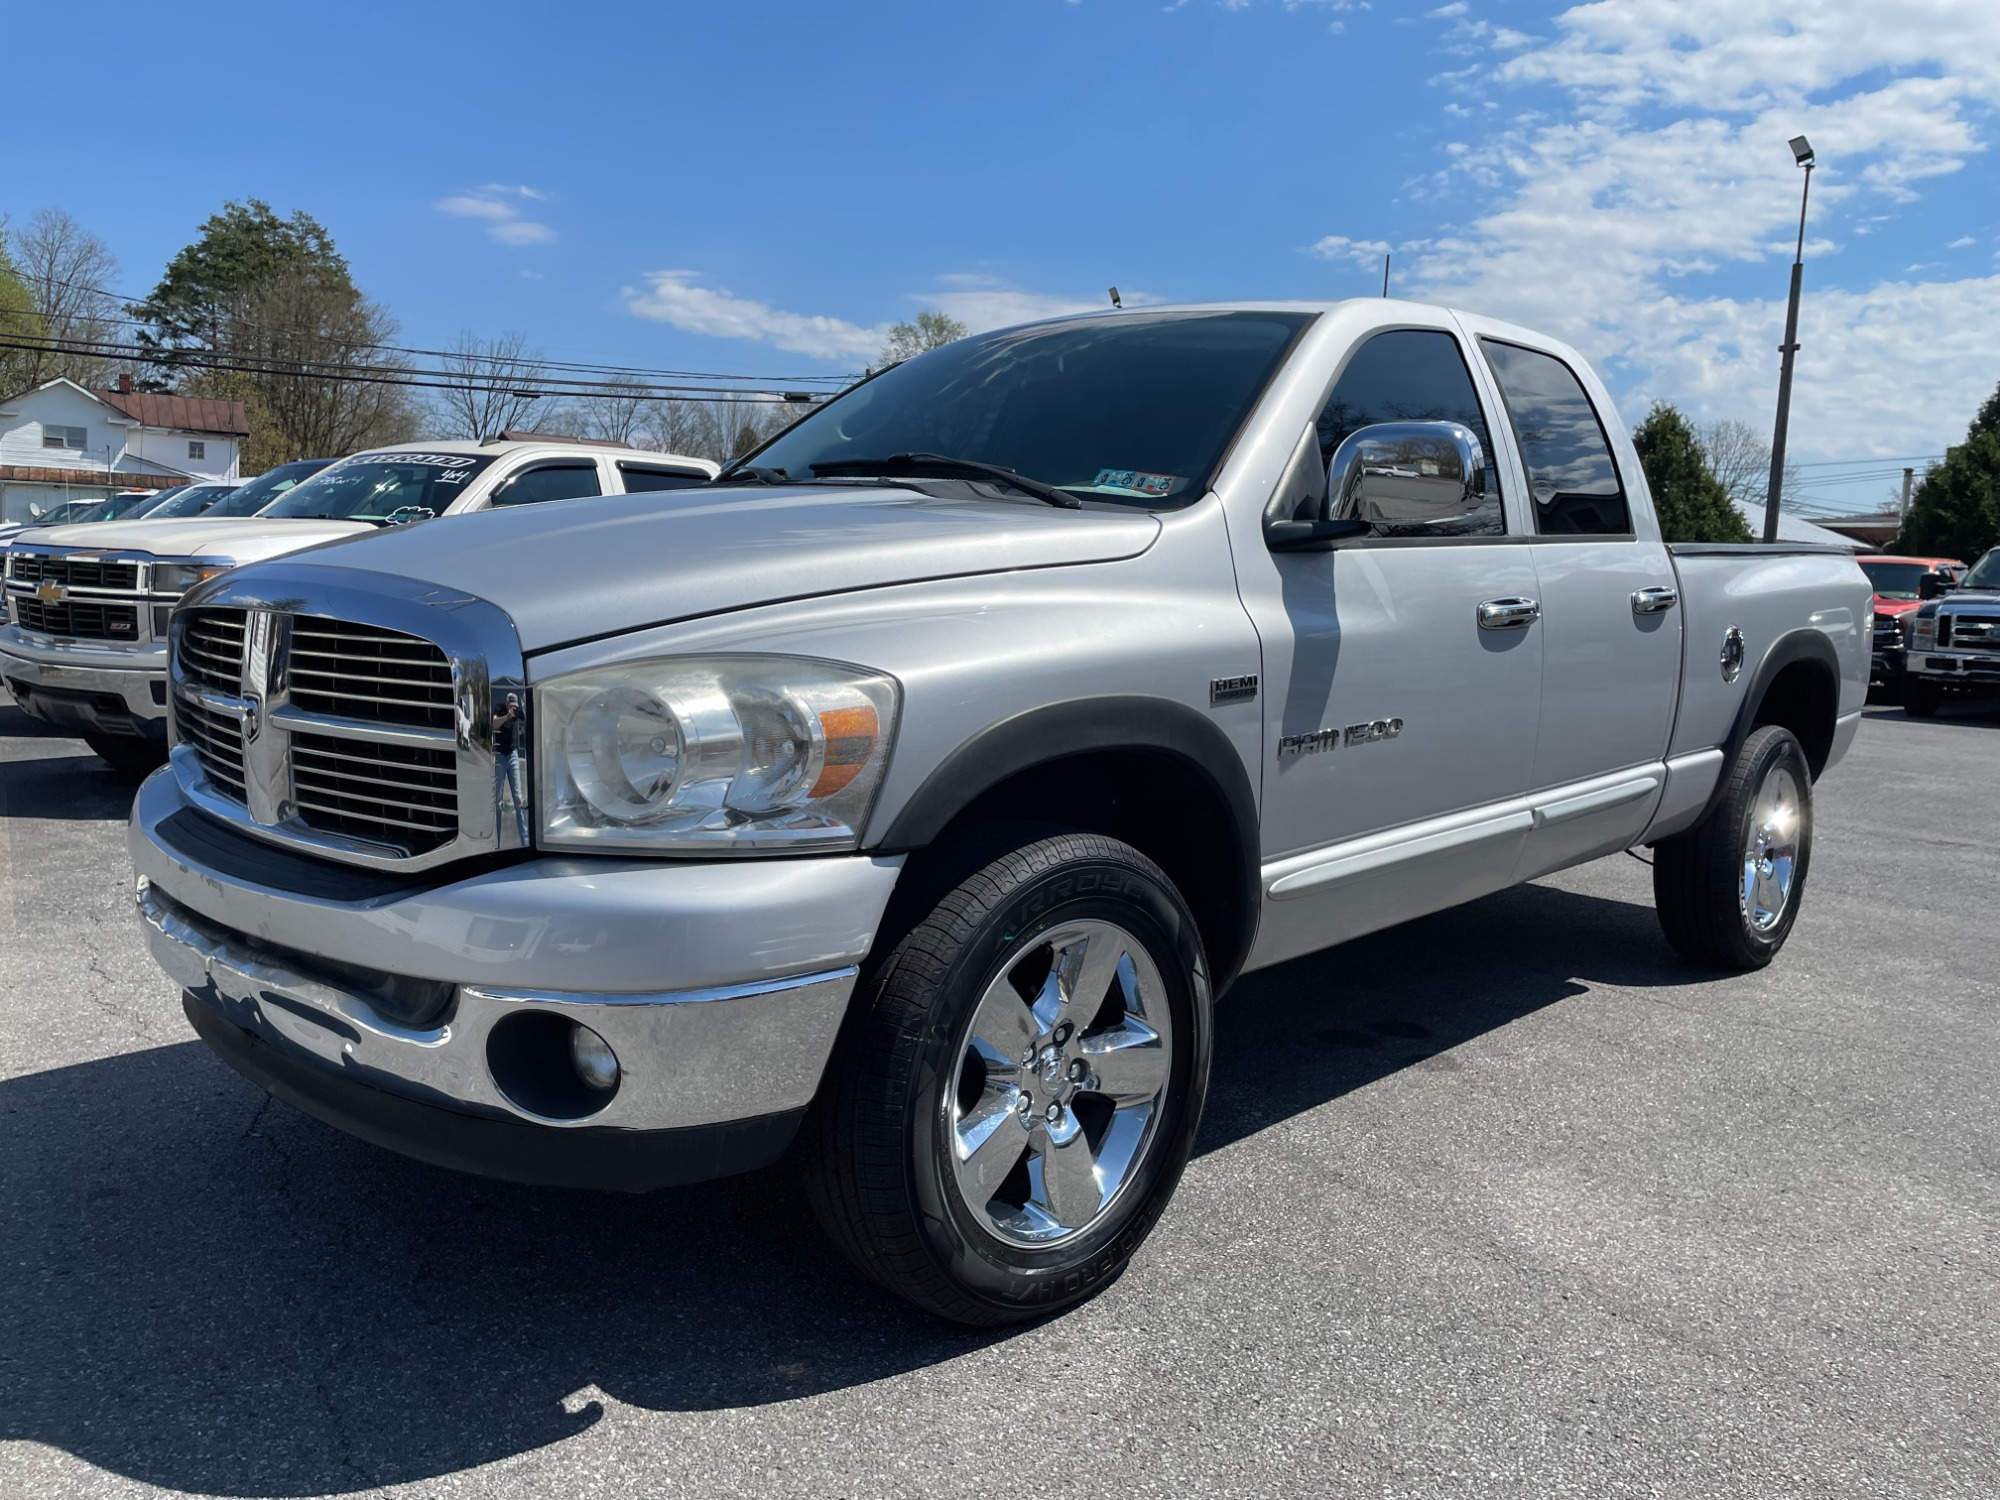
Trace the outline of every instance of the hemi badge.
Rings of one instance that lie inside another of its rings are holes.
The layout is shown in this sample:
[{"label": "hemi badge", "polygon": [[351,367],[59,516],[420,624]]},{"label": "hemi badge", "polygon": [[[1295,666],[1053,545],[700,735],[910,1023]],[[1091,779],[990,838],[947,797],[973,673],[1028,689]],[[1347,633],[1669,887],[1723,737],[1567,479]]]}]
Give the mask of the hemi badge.
[{"label": "hemi badge", "polygon": [[1255,674],[1211,679],[1211,704],[1216,705],[1253,700],[1257,695],[1259,677]]}]

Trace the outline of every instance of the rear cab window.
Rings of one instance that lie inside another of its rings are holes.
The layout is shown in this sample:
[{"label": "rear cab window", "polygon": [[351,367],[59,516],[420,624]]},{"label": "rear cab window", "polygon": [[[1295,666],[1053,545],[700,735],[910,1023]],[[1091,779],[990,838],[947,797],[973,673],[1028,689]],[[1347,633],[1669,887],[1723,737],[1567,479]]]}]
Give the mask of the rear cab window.
[{"label": "rear cab window", "polygon": [[490,507],[500,508],[601,495],[604,491],[598,466],[594,459],[580,458],[536,462],[503,479],[488,500]]},{"label": "rear cab window", "polygon": [[1633,536],[1629,504],[1612,454],[1607,433],[1580,380],[1565,362],[1547,353],[1486,336],[1480,342],[1506,406],[1527,476],[1536,533],[1543,536]]}]

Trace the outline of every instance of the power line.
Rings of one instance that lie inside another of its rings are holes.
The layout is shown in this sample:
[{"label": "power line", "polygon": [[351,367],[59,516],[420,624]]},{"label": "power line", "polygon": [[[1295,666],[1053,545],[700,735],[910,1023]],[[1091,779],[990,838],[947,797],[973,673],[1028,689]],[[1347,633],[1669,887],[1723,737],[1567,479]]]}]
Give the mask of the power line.
[{"label": "power line", "polygon": [[[179,362],[194,369],[270,377],[515,395],[584,397],[609,389],[625,400],[659,402],[702,400],[725,404],[801,404],[785,393],[723,388],[679,387],[639,388],[623,383],[542,381],[446,371],[279,360],[251,363],[190,354]],[[108,359],[145,357],[135,346],[43,340],[29,341],[0,339],[0,348]],[[522,387],[537,385],[581,387],[525,392]]]},{"label": "power line", "polygon": [[[746,375],[723,372],[690,371],[563,360],[524,355],[515,358],[518,363],[544,369],[608,374],[778,384],[848,384],[860,378],[859,371],[834,374]],[[485,357],[466,351],[357,341],[352,348],[426,357],[452,359]],[[52,277],[23,277],[29,283],[41,281],[105,297],[131,306],[145,299],[93,285]],[[181,352],[168,345],[155,350],[143,350],[139,357],[150,363],[178,363]],[[143,329],[155,326],[146,320],[114,315],[93,315],[95,321]],[[289,330],[265,325],[267,331],[307,333],[317,332],[296,324]]]}]

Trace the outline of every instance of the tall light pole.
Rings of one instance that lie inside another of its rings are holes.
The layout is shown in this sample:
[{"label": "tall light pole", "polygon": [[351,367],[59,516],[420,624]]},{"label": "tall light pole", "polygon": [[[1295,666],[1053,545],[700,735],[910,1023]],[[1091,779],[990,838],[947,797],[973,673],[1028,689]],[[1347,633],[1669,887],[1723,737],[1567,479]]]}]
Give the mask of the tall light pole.
[{"label": "tall light pole", "polygon": [[1803,239],[1811,173],[1815,164],[1814,152],[1803,134],[1788,143],[1804,174],[1797,246],[1791,271],[1789,301],[1784,341],[1781,347],[1781,373],[1762,541],[1768,544],[1777,540],[1795,352],[1798,348],[1797,333],[1802,284]]}]

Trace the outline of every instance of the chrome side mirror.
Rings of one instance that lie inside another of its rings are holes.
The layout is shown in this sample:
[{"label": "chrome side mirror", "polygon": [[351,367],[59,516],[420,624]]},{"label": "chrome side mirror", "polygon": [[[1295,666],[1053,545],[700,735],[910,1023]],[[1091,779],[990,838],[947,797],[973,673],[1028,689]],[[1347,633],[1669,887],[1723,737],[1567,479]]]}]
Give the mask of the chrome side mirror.
[{"label": "chrome side mirror", "polygon": [[1479,439],[1462,424],[1443,421],[1379,423],[1352,432],[1338,447],[1329,466],[1328,495],[1329,519],[1359,521],[1369,525],[1440,526],[1463,519],[1486,505],[1486,461]]}]

